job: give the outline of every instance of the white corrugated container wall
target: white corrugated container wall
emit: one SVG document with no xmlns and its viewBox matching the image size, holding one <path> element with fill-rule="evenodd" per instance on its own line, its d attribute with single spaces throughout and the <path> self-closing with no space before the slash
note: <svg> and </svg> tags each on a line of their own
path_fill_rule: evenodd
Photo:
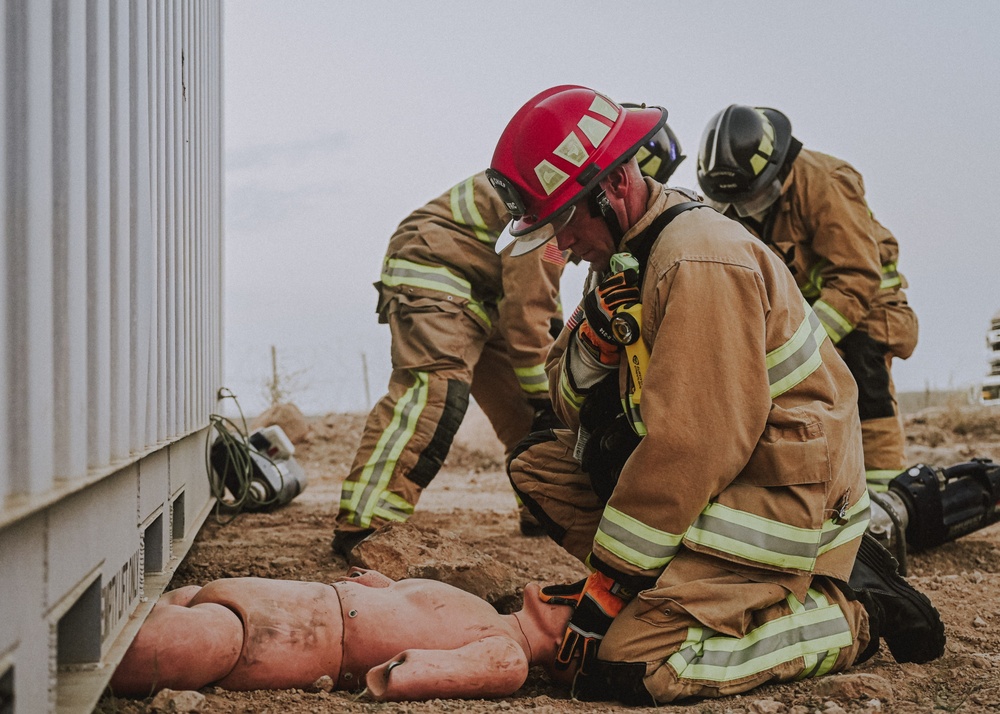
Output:
<svg viewBox="0 0 1000 714">
<path fill-rule="evenodd" d="M 0 205 L 5 237 L 0 258 L 0 423 L 4 428 L 0 446 L 0 712 L 89 711 L 144 614 L 144 603 L 161 590 L 212 505 L 204 465 L 206 429 L 222 382 L 222 316 L 223 266 L 222 0 L 4 0 L 0 13 Z"/>
</svg>

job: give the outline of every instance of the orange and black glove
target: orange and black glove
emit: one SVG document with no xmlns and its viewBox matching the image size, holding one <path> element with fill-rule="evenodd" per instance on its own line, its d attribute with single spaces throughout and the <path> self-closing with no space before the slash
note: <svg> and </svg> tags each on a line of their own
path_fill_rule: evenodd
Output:
<svg viewBox="0 0 1000 714">
<path fill-rule="evenodd" d="M 583 594 L 584 588 L 589 578 L 584 578 L 576 582 L 568 584 L 556 584 L 543 587 L 540 591 L 539 598 L 544 603 L 556 605 L 567 605 L 575 607 L 579 602 Z"/>
<path fill-rule="evenodd" d="M 567 670 L 578 661 L 578 671 L 584 675 L 589 674 L 596 659 L 599 645 L 614 619 L 618 615 L 630 598 L 612 578 L 600 572 L 594 571 L 586 580 L 580 593 L 578 602 L 569 622 L 556 655 L 554 666 L 559 670 Z"/>
<path fill-rule="evenodd" d="M 583 298 L 583 306 L 585 317 L 577 332 L 577 337 L 584 348 L 604 365 L 613 366 L 620 362 L 621 346 L 615 339 L 611 323 L 617 308 L 639 303 L 638 271 L 626 270 L 609 276 Z"/>
</svg>

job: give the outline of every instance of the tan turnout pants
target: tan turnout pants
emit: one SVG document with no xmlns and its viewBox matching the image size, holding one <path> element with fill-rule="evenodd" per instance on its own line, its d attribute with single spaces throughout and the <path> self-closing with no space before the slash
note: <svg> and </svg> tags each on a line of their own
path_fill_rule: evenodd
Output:
<svg viewBox="0 0 1000 714">
<path fill-rule="evenodd" d="M 641 663 L 645 666 L 644 687 L 660 703 L 692 696 L 715 697 L 744 692 L 762 684 L 816 676 L 847 669 L 869 641 L 867 612 L 857 601 L 851 601 L 826 577 L 791 576 L 738 565 L 683 549 L 664 570 L 653 587 L 639 593 L 616 618 L 600 646 L 598 658 L 609 663 Z M 514 487 L 558 543 L 581 561 L 588 555 L 604 508 L 572 454 L 576 435 L 568 430 L 555 430 L 553 439 L 537 441 L 510 461 L 510 475 Z"/>
<path fill-rule="evenodd" d="M 381 398 L 369 414 L 351 470 L 343 485 L 336 530 L 355 531 L 408 520 L 423 490 L 437 474 L 467 409 L 470 392 L 489 420 L 508 453 L 529 431 L 533 414 L 508 357 L 505 344 L 497 328 L 498 317 L 495 309 L 489 310 L 493 326 L 487 327 L 480 319 L 451 300 L 395 294 L 386 307 L 392 342 L 392 371 L 387 394 Z"/>
</svg>

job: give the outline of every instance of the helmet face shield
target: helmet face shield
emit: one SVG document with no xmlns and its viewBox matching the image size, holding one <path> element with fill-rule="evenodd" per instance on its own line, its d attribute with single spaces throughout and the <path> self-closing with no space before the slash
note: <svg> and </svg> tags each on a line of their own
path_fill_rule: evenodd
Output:
<svg viewBox="0 0 1000 714">
<path fill-rule="evenodd" d="M 753 216 L 759 214 L 767 209 L 777 200 L 781 193 L 782 185 L 778 179 L 775 179 L 761 191 L 747 199 L 739 202 L 733 202 L 733 208 L 739 216 L 744 218 Z"/>
<path fill-rule="evenodd" d="M 578 204 L 575 203 L 555 216 L 547 223 L 535 230 L 515 236 L 512 232 L 514 221 L 508 224 L 496 242 L 496 253 L 500 253 L 513 242 L 511 253 L 514 257 L 522 255 L 532 251 L 553 239 L 573 218 Z"/>
</svg>

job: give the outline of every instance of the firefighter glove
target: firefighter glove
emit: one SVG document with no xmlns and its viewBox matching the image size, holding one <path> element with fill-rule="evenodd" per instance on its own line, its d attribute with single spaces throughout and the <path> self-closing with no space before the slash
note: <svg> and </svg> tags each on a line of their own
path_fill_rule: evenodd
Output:
<svg viewBox="0 0 1000 714">
<path fill-rule="evenodd" d="M 608 276 L 593 290 L 586 295 L 583 302 L 586 319 L 594 333 L 603 340 L 617 345 L 611 323 L 616 310 L 639 302 L 638 272 L 634 270 L 626 270 Z"/>
<path fill-rule="evenodd" d="M 555 413 L 553 409 L 551 401 L 547 398 L 534 398 L 529 400 L 529 405 L 533 408 L 534 413 L 530 429 L 532 433 L 539 431 L 543 431 L 552 429 L 565 428 L 563 424 Z"/>
<path fill-rule="evenodd" d="M 556 605 L 567 605 L 574 606 L 578 605 L 583 594 L 584 587 L 585 587 L 589 578 L 585 578 L 573 583 L 548 585 L 540 589 L 539 598 L 544 603 Z"/>
<path fill-rule="evenodd" d="M 593 290 L 584 297 L 583 304 L 585 319 L 581 324 L 577 334 L 582 345 L 596 358 L 606 365 L 616 365 L 620 360 L 620 344 L 616 341 L 612 327 L 612 320 L 616 310 L 639 302 L 638 271 L 626 270 L 608 276 Z"/>
<path fill-rule="evenodd" d="M 578 671 L 585 676 L 591 673 L 597 657 L 599 645 L 614 619 L 626 604 L 627 598 L 615 581 L 602 573 L 595 571 L 587 579 L 577 605 L 569 622 L 556 656 L 554 665 L 556 669 L 563 670 L 569 669 L 577 659 Z"/>
</svg>

